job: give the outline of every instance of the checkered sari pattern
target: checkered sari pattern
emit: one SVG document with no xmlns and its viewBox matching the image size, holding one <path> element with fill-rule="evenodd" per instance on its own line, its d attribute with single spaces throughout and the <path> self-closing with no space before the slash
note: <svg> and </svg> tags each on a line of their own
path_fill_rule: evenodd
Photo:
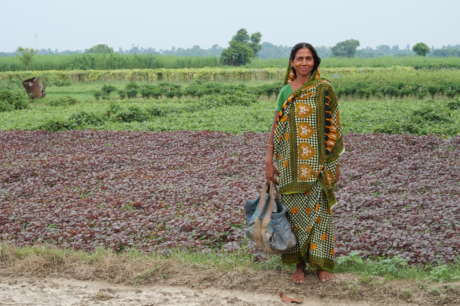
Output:
<svg viewBox="0 0 460 306">
<path fill-rule="evenodd" d="M 294 120 L 296 128 L 296 141 L 297 147 L 300 152 L 297 155 L 297 180 L 300 182 L 315 182 L 317 179 L 317 174 L 320 170 L 319 163 L 319 149 L 318 136 L 319 138 L 317 123 L 317 105 L 316 101 L 317 89 L 316 87 L 312 87 L 300 95 L 293 101 L 295 113 Z M 308 149 L 308 146 L 313 154 L 300 154 L 304 144 Z M 301 111 L 305 109 L 307 111 Z"/>
<path fill-rule="evenodd" d="M 343 152 L 342 134 L 336 97 L 328 81 L 324 80 L 315 80 L 308 86 L 290 96 L 284 104 L 274 131 L 274 164 L 280 174 L 279 179 L 279 188 L 282 193 L 292 193 L 308 191 L 319 178 L 331 190 L 336 180 L 337 157 Z M 330 206 L 334 205 L 334 201 L 331 196 Z M 333 194 L 329 190 L 328 195 Z"/>
<path fill-rule="evenodd" d="M 338 157 L 343 151 L 342 134 L 336 97 L 329 82 L 323 79 L 315 79 L 287 98 L 279 115 L 277 124 L 274 131 L 274 163 L 279 173 L 279 188 L 281 195 L 281 201 L 288 210 L 288 218 L 297 239 L 297 245 L 281 256 L 284 263 L 298 263 L 302 261 L 308 263 L 311 268 L 332 271 L 334 267 L 335 243 L 335 232 L 332 217 L 332 207 L 335 203 L 333 188 L 338 176 Z"/>
<path fill-rule="evenodd" d="M 286 207 L 288 211 L 287 217 L 291 224 L 293 231 L 297 239 L 297 245 L 282 255 L 282 261 L 287 264 L 294 264 L 302 261 L 306 263 L 313 269 L 319 269 L 327 271 L 332 271 L 334 267 L 335 243 L 335 229 L 332 216 L 332 210 L 328 207 L 326 198 L 319 184 L 315 184 L 312 190 L 309 194 L 281 194 L 281 201 Z"/>
</svg>

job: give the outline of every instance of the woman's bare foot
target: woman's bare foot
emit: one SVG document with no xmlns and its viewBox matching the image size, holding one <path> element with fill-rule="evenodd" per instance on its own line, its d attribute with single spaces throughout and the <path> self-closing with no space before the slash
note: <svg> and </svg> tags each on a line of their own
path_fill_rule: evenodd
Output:
<svg viewBox="0 0 460 306">
<path fill-rule="evenodd" d="M 318 277 L 321 282 L 324 282 L 332 280 L 334 277 L 333 273 L 328 272 L 323 270 L 318 270 L 317 273 Z"/>
<path fill-rule="evenodd" d="M 298 263 L 296 266 L 296 270 L 292 276 L 294 283 L 299 284 L 303 284 L 305 281 L 305 263 L 301 262 L 303 263 Z"/>
</svg>

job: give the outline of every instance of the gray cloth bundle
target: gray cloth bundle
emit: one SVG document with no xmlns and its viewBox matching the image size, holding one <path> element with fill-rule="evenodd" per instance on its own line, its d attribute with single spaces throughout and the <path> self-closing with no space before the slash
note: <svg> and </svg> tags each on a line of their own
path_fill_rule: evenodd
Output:
<svg viewBox="0 0 460 306">
<path fill-rule="evenodd" d="M 278 254 L 288 250 L 296 245 L 296 239 L 291 229 L 291 226 L 286 216 L 287 212 L 286 208 L 282 205 L 277 196 L 276 188 L 272 182 L 267 182 L 261 190 L 259 197 L 255 200 L 249 200 L 245 202 L 246 225 L 246 233 L 248 237 L 254 241 L 257 247 L 267 253 Z"/>
</svg>

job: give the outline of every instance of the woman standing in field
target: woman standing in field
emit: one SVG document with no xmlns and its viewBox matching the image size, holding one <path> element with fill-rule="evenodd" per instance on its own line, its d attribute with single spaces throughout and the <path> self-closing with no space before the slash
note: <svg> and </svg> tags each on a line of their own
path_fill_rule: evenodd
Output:
<svg viewBox="0 0 460 306">
<path fill-rule="evenodd" d="M 283 263 L 296 264 L 296 270 L 292 277 L 295 283 L 304 283 L 306 263 L 315 270 L 320 280 L 324 282 L 333 278 L 335 237 L 331 208 L 336 202 L 333 190 L 339 176 L 338 157 L 344 151 L 336 97 L 329 81 L 320 77 L 318 68 L 320 60 L 315 49 L 309 43 L 300 43 L 295 45 L 291 51 L 285 85 L 280 91 L 274 121 L 267 146 L 266 159 L 266 179 L 277 182 L 281 200 L 288 210 L 288 218 L 297 239 L 297 245 L 282 256 Z"/>
</svg>

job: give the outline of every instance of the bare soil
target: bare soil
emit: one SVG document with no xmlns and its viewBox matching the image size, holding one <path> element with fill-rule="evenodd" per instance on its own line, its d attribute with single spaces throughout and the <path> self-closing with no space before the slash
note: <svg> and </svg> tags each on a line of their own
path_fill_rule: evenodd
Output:
<svg viewBox="0 0 460 306">
<path fill-rule="evenodd" d="M 254 273 L 205 271 L 192 271 L 141 281 L 146 284 L 118 283 L 94 279 L 80 280 L 72 279 L 63 275 L 34 275 L 34 273 L 10 273 L 3 270 L 0 276 L 0 305 L 146 305 L 285 305 L 278 293 L 283 292 L 290 297 L 302 299 L 302 305 L 333 306 L 364 305 L 459 305 L 460 284 L 422 290 L 415 282 L 401 281 L 390 282 L 376 280 L 364 281 L 349 274 L 339 274 L 335 280 L 325 284 L 318 281 L 313 275 L 309 275 L 305 284 L 296 286 L 289 281 L 289 274 L 282 272 L 265 271 Z"/>
<path fill-rule="evenodd" d="M 26 278 L 12 279 L 2 278 L 0 282 L 0 305 L 236 305 L 284 305 L 278 296 L 269 294 L 253 293 L 237 290 L 230 290 L 210 288 L 205 289 L 155 285 L 136 287 L 132 286 L 116 285 L 105 282 L 83 281 L 53 278 L 38 279 L 34 278 Z M 372 305 L 368 303 L 346 302 L 339 303 L 324 301 L 316 297 L 305 300 L 303 305 Z"/>
<path fill-rule="evenodd" d="M 139 254 L 103 252 L 91 254 L 65 251 L 44 246 L 31 249 L 21 249 L 11 246 L 3 246 L 0 250 L 0 305 L 251 305 L 284 305 L 279 295 L 280 291 L 289 297 L 303 300 L 303 305 L 378 305 L 431 305 L 460 305 L 460 282 L 442 284 L 425 281 L 403 280 L 390 281 L 377 277 L 360 276 L 348 273 L 338 273 L 333 281 L 322 283 L 314 273 L 307 274 L 305 284 L 297 285 L 292 282 L 291 273 L 277 266 L 268 270 L 256 270 L 251 266 L 238 265 L 222 266 L 211 263 L 196 263 L 180 258 L 143 256 Z"/>
</svg>

